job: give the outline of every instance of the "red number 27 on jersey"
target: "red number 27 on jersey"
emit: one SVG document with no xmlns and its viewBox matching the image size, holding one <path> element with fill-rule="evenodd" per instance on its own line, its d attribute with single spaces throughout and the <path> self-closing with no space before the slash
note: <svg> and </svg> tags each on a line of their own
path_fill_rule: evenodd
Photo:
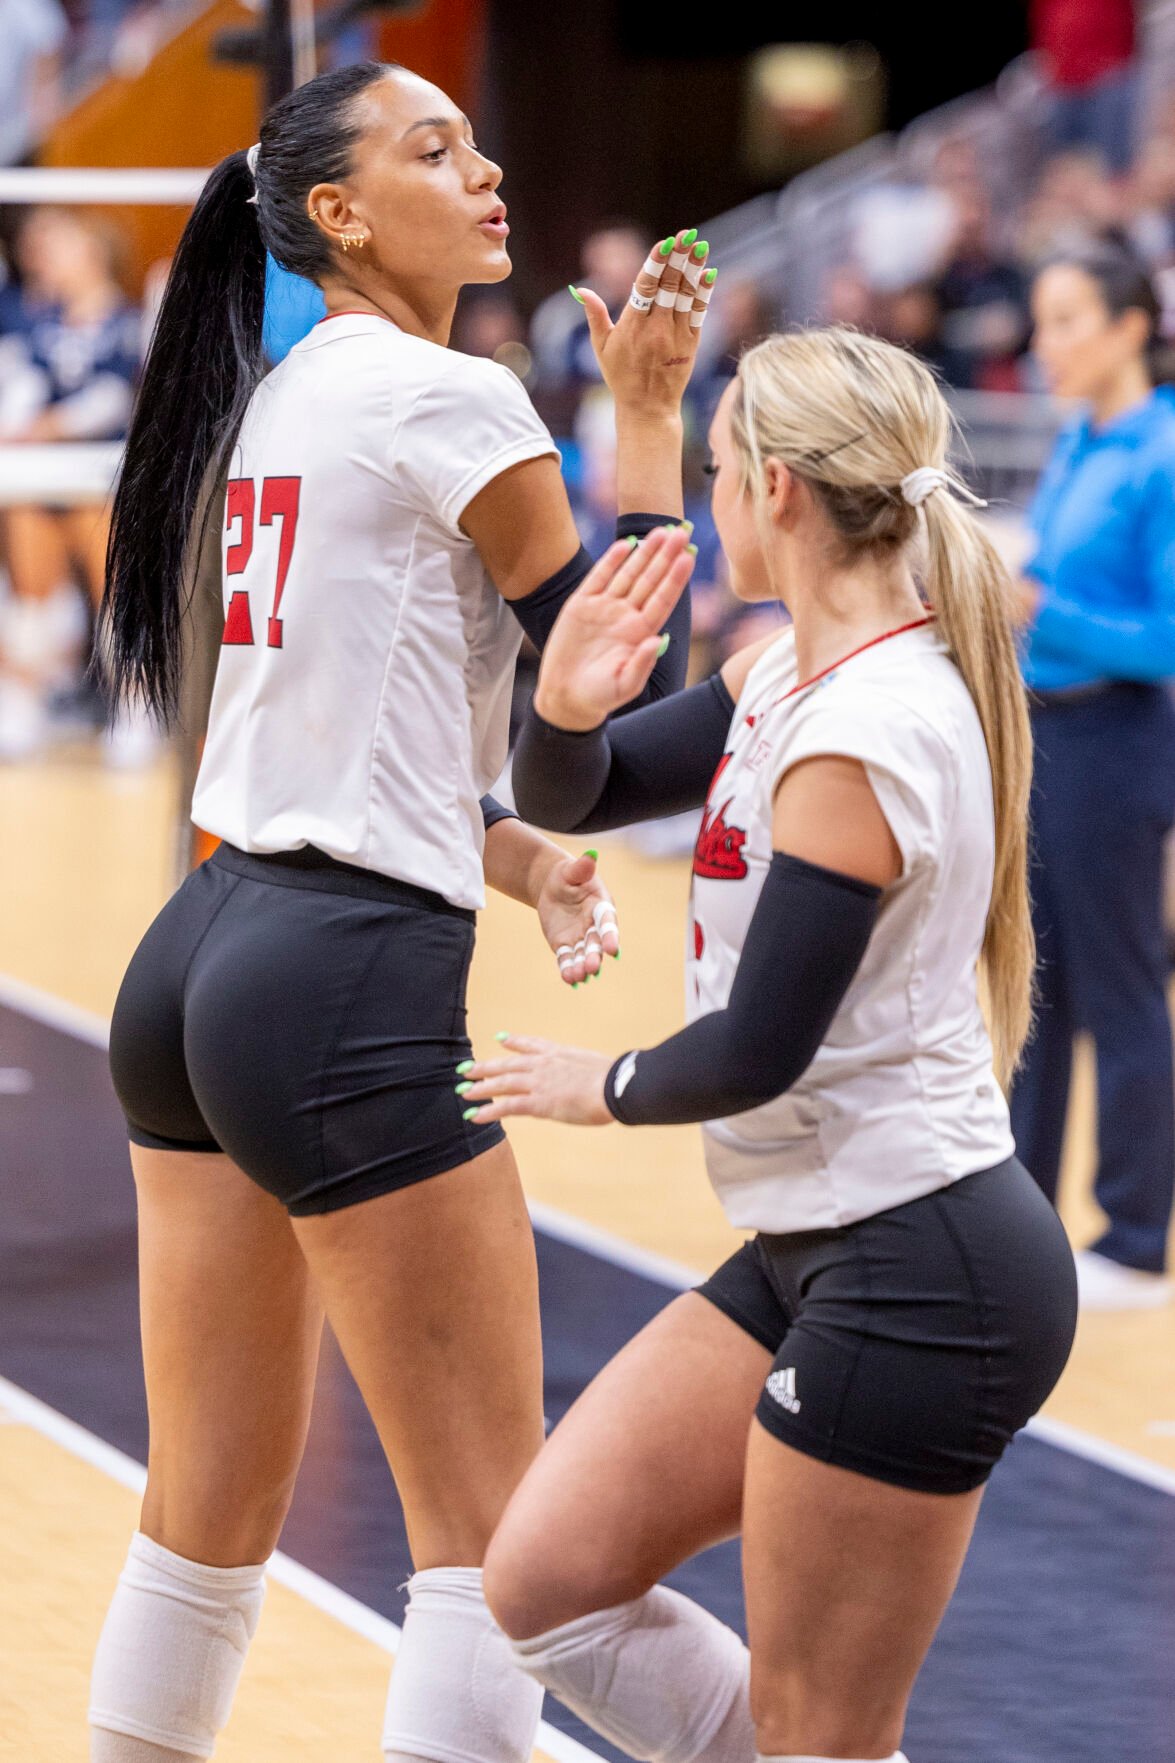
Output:
<svg viewBox="0 0 1175 1763">
<path fill-rule="evenodd" d="M 282 622 L 279 613 L 297 529 L 301 478 L 297 477 L 266 477 L 261 484 L 260 525 L 269 526 L 279 519 L 281 524 L 273 608 L 268 620 L 267 645 L 272 648 L 282 648 Z M 257 488 L 252 478 L 228 480 L 226 499 L 226 532 L 240 521 L 239 537 L 226 548 L 226 572 L 229 577 L 244 574 L 253 552 Z M 254 637 L 248 589 L 234 589 L 229 602 L 222 642 L 226 645 L 253 645 Z"/>
</svg>

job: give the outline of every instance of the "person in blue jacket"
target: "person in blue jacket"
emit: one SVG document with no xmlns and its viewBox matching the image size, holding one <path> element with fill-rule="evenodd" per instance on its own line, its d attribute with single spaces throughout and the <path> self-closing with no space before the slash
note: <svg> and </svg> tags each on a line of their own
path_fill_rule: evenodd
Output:
<svg viewBox="0 0 1175 1763">
<path fill-rule="evenodd" d="M 1108 1221 L 1104 1233 L 1078 1260 L 1082 1302 L 1089 1308 L 1125 1308 L 1166 1303 L 1173 1289 L 1164 1275 L 1175 1171 L 1175 1095 L 1166 986 L 1170 970 L 1162 907 L 1165 839 L 1175 817 L 1175 713 L 1166 683 L 1175 677 L 1175 393 L 1154 383 L 1151 360 L 1159 308 L 1147 274 L 1121 246 L 1103 241 L 1061 256 L 1040 270 L 1033 289 L 1034 347 L 1055 393 L 1083 401 L 1085 411 L 1059 437 L 1029 514 L 1036 544 L 1022 584 L 1026 681 L 1032 693 L 1036 758 L 1032 809 L 1034 918 L 1038 942 L 1039 1022 L 1012 1092 L 1012 1122 L 1020 1156 L 1051 1198 L 1057 1187 L 1075 1034 L 1089 1032 L 1096 1048 L 1098 1149 L 1095 1195 Z"/>
</svg>

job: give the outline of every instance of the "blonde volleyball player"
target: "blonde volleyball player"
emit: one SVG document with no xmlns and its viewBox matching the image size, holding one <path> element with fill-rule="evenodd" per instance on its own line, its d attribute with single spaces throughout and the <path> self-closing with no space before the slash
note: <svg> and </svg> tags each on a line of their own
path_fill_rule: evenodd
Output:
<svg viewBox="0 0 1175 1763">
<path fill-rule="evenodd" d="M 616 917 L 588 856 L 574 860 L 482 796 L 504 760 L 510 680 L 523 625 L 541 645 L 560 606 L 592 565 L 579 546 L 550 437 L 509 371 L 445 348 L 460 286 L 509 275 L 501 176 L 445 94 L 402 69 L 370 64 L 322 76 L 274 108 L 251 154 L 233 154 L 211 176 L 178 250 L 135 412 L 115 508 L 106 587 L 113 671 L 124 693 L 171 711 L 192 615 L 183 556 L 214 483 L 223 484 L 220 649 L 193 818 L 224 842 L 166 906 L 133 956 L 113 1017 L 111 1067 L 128 1118 L 139 1207 L 143 1347 L 151 1433 L 146 1501 L 95 1657 L 90 1715 L 94 1763 L 170 1763 L 210 1755 L 228 1713 L 303 1449 L 324 1308 L 370 1409 L 397 1481 L 416 1569 L 382 1737 L 385 1758 L 452 1763 L 526 1763 L 542 1693 L 515 1665 L 481 1595 L 481 1558 L 506 1500 L 542 1441 L 540 1338 L 533 1245 L 516 1169 L 500 1126 L 465 1123 L 452 1112 L 449 1072 L 467 1053 L 464 989 L 484 882 L 532 904 L 570 984 L 617 950 Z M 705 302 L 705 251 L 688 235 L 656 253 L 617 326 L 589 296 L 594 338 L 617 403 L 620 483 L 632 534 L 680 517 L 680 411 Z M 320 282 L 330 315 L 263 381 L 261 330 L 266 247 L 288 268 Z M 688 642 L 677 578 L 631 614 L 638 635 L 627 699 L 680 686 Z"/>
<path fill-rule="evenodd" d="M 794 628 L 729 662 L 720 676 L 616 725 L 604 724 L 631 644 L 629 600 L 650 590 L 631 565 L 602 565 L 576 598 L 548 649 L 513 771 L 520 805 L 538 824 L 580 830 L 705 804 L 694 864 L 687 980 L 691 1025 L 656 1047 L 612 1057 L 508 1036 L 512 1057 L 475 1064 L 462 1100 L 477 1124 L 520 1113 L 585 1124 L 703 1121 L 709 1174 L 733 1224 L 756 1234 L 698 1291 L 676 1300 L 605 1370 L 557 1429 L 516 1492 L 486 1560 L 486 1593 L 524 1668 L 632 1756 L 664 1763 L 898 1759 L 908 1694 L 960 1572 L 986 1479 L 1011 1438 L 1045 1399 L 1067 1360 L 1075 1321 L 1074 1264 L 1059 1221 L 1015 1156 L 1002 1089 L 1029 1026 L 1033 950 L 1024 877 L 1030 745 L 1001 565 L 945 468 L 949 415 L 934 378 L 907 353 L 849 331 L 774 336 L 746 353 L 712 423 L 715 521 L 741 598 L 785 601 Z M 657 1581 L 685 1557 L 742 1529 L 749 1644 Z M 910 555 L 920 531 L 927 549 L 922 600 Z M 985 974 L 994 1049 L 979 1008 L 978 973 Z"/>
</svg>

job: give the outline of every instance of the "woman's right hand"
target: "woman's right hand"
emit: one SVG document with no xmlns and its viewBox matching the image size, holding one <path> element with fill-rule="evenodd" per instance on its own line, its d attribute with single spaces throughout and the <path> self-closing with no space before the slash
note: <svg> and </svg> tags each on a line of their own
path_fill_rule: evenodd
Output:
<svg viewBox="0 0 1175 1763">
<path fill-rule="evenodd" d="M 586 288 L 573 290 L 584 304 L 593 348 L 604 379 L 618 406 L 634 407 L 650 414 L 677 414 L 694 364 L 702 326 L 692 320 L 704 316 L 718 271 L 709 263 L 709 246 L 697 238 L 696 229 L 683 229 L 654 247 L 633 288 L 639 298 L 653 302 L 644 312 L 627 303 L 615 325 L 601 296 Z M 692 294 L 687 307 L 677 311 L 676 301 Z M 669 305 L 658 300 L 658 295 L 674 298 Z"/>
<path fill-rule="evenodd" d="M 657 528 L 638 544 L 622 539 L 608 549 L 564 606 L 543 651 L 533 705 L 541 717 L 558 728 L 581 731 L 593 728 L 642 692 L 662 647 L 661 629 L 689 580 L 696 559 L 686 526 Z"/>
</svg>

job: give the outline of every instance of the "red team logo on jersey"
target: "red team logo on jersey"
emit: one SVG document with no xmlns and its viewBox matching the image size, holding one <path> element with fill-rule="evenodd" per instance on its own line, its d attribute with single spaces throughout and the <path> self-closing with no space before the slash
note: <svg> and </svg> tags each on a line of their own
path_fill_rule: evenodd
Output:
<svg viewBox="0 0 1175 1763">
<path fill-rule="evenodd" d="M 707 802 L 695 849 L 693 870 L 696 875 L 709 879 L 743 879 L 748 873 L 748 867 L 742 853 L 748 835 L 744 830 L 728 824 L 725 817 L 733 798 L 729 798 L 716 810 Z M 723 756 L 710 787 L 711 794 L 732 756 L 729 752 Z"/>
</svg>

